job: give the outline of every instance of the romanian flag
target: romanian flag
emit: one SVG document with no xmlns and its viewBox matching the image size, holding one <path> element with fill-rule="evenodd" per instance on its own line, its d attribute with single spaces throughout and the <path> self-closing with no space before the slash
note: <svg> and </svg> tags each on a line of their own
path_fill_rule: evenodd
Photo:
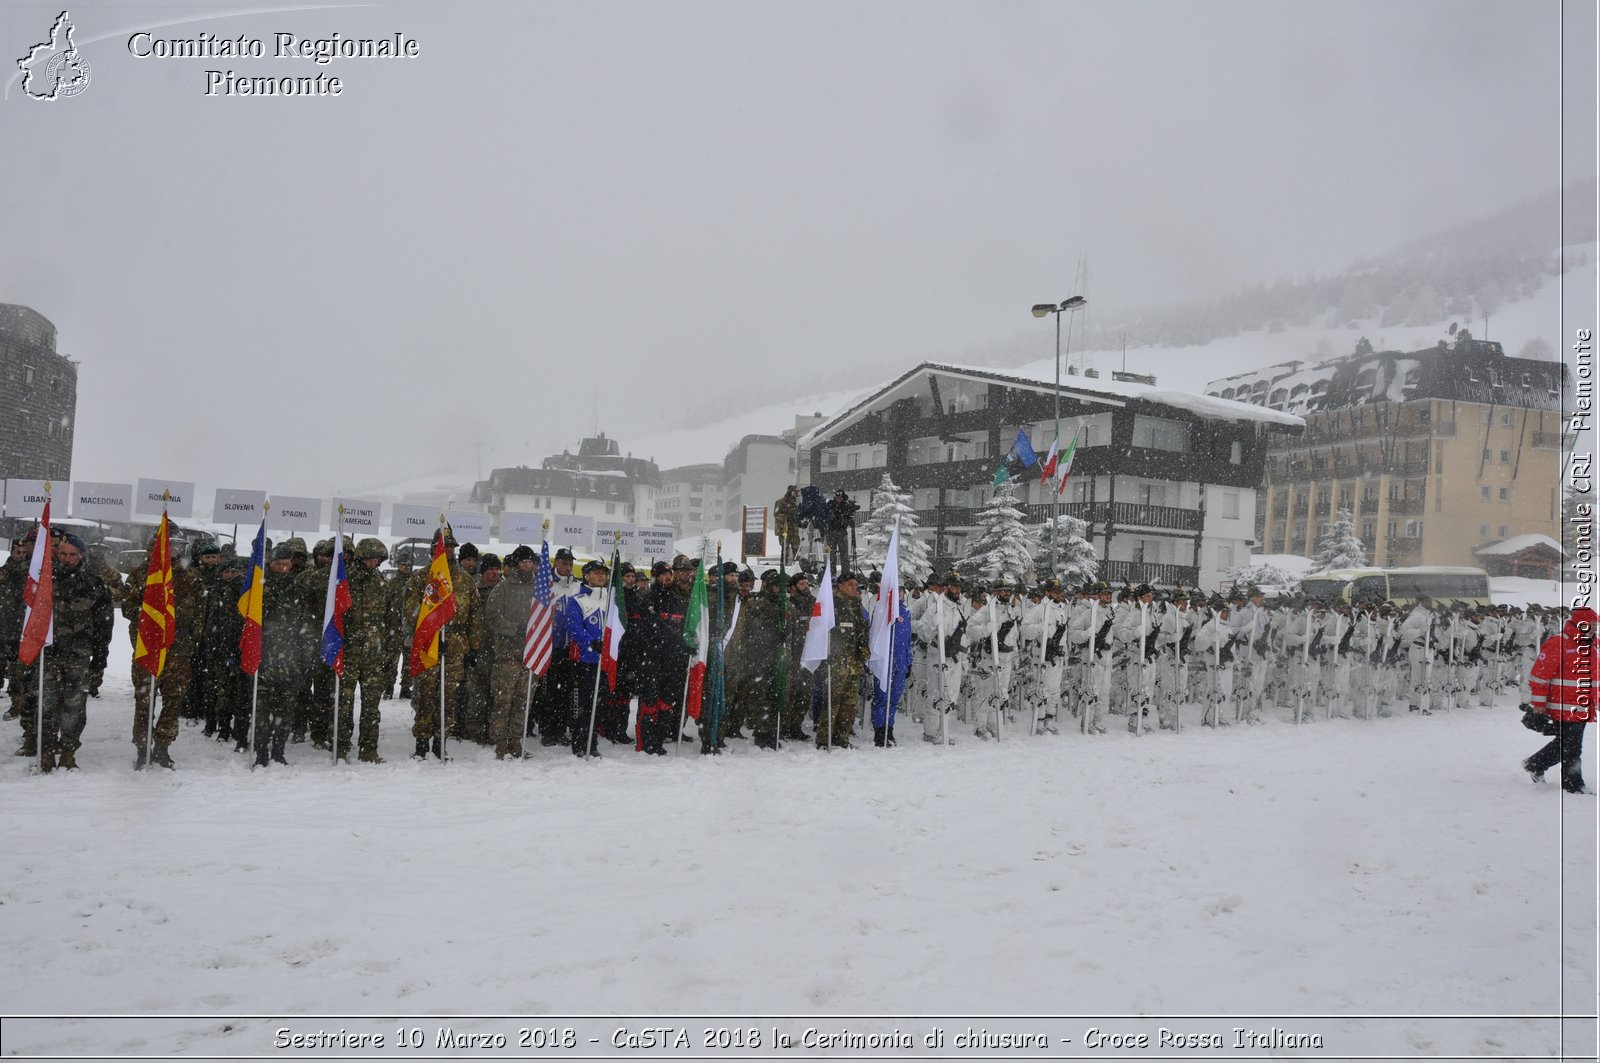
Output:
<svg viewBox="0 0 1600 1063">
<path fill-rule="evenodd" d="M 138 622 L 134 658 L 135 662 L 153 677 L 158 677 L 164 669 L 167 652 L 174 643 L 176 628 L 175 603 L 168 519 L 165 509 L 150 549 L 140 617 Z"/>
<path fill-rule="evenodd" d="M 352 603 L 343 549 L 342 518 L 334 535 L 335 551 L 329 567 L 329 579 L 326 591 L 323 627 L 320 643 L 320 654 L 323 662 L 339 676 L 343 676 L 344 656 L 344 617 Z"/>
<path fill-rule="evenodd" d="M 418 675 L 438 665 L 441 629 L 455 616 L 456 603 L 442 531 L 436 534 L 427 580 L 420 605 L 410 653 L 410 675 Z"/>
<path fill-rule="evenodd" d="M 46 646 L 53 645 L 53 569 L 51 553 L 50 504 L 47 498 L 37 529 L 27 577 L 24 585 L 23 600 L 26 608 L 19 648 L 19 658 L 22 664 L 31 666 Z"/>
<path fill-rule="evenodd" d="M 685 711 L 689 717 L 700 720 L 709 657 L 710 627 L 707 580 L 704 562 L 702 559 L 697 569 L 694 583 L 686 609 L 684 635 L 685 642 L 694 655 L 690 660 Z"/>
<path fill-rule="evenodd" d="M 600 666 L 608 681 L 608 690 L 615 691 L 620 655 L 620 644 L 625 633 L 624 614 L 625 607 L 623 590 L 620 580 L 620 555 L 614 552 L 611 567 L 611 595 L 603 632 Z"/>
<path fill-rule="evenodd" d="M 238 610 L 244 621 L 240 642 L 240 660 L 242 671 L 253 676 L 258 672 L 262 657 L 262 644 L 265 547 L 265 520 L 264 518 L 253 543 L 247 587 L 238 600 Z"/>
</svg>

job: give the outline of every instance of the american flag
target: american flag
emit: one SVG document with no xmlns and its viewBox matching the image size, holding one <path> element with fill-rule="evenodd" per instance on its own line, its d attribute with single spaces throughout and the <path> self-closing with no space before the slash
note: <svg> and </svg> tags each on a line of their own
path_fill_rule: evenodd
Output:
<svg viewBox="0 0 1600 1063">
<path fill-rule="evenodd" d="M 549 558 L 548 540 L 542 544 L 540 561 L 536 570 L 524 645 L 524 663 L 535 675 L 541 677 L 546 674 L 552 658 L 552 571 Z"/>
</svg>

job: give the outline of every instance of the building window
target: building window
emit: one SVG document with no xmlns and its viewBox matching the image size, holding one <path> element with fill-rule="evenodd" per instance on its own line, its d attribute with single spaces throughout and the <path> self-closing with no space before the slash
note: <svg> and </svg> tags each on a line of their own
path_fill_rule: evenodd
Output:
<svg viewBox="0 0 1600 1063">
<path fill-rule="evenodd" d="M 1486 524 L 1482 524 L 1479 533 L 1480 538 L 1487 538 L 1489 534 L 1489 526 Z"/>
<path fill-rule="evenodd" d="M 1502 426 L 1510 426 L 1512 422 L 1512 418 L 1511 414 L 1508 410 L 1507 412 L 1502 412 L 1500 422 Z M 1524 374 L 1524 386 L 1526 386 L 1527 374 Z"/>
<path fill-rule="evenodd" d="M 823 460 L 823 465 L 827 468 L 836 468 L 838 464 L 838 456 L 837 451 L 824 451 Z"/>
<path fill-rule="evenodd" d="M 1493 460 L 1493 453 L 1491 448 L 1484 448 L 1482 454 L 1482 460 L 1485 462 L 1489 462 Z"/>
<path fill-rule="evenodd" d="M 1216 554 L 1217 568 L 1223 572 L 1231 571 L 1234 566 L 1234 548 L 1232 544 L 1218 544 Z"/>
<path fill-rule="evenodd" d="M 1508 450 L 1500 450 L 1500 462 L 1508 465 L 1511 461 L 1511 452 Z"/>
<path fill-rule="evenodd" d="M 1488 486 L 1484 486 L 1480 488 L 1482 500 L 1487 501 L 1491 500 L 1491 488 Z"/>
<path fill-rule="evenodd" d="M 1394 539 L 1398 537 L 1398 521 L 1389 521 L 1387 524 L 1387 535 L 1389 539 Z"/>
<path fill-rule="evenodd" d="M 1498 495 L 1500 501 L 1505 502 L 1510 502 L 1510 488 L 1503 487 L 1499 488 Z"/>
<path fill-rule="evenodd" d="M 1423 525 L 1423 521 L 1406 521 L 1406 531 L 1405 533 L 1407 538 L 1416 538 L 1422 536 Z"/>
<path fill-rule="evenodd" d="M 35 374 L 35 370 L 33 366 L 29 365 L 24 365 L 24 384 L 30 385 L 34 382 Z"/>
<path fill-rule="evenodd" d="M 1221 517 L 1237 519 L 1240 514 L 1240 493 L 1236 490 L 1226 490 L 1221 493 L 1219 505 L 1219 513 Z"/>
<path fill-rule="evenodd" d="M 846 468 L 852 470 L 860 468 L 860 453 L 852 453 L 846 456 Z"/>
<path fill-rule="evenodd" d="M 611 515 L 616 513 L 616 503 L 612 502 L 605 502 L 605 513 Z"/>
<path fill-rule="evenodd" d="M 1498 529 L 1499 537 L 1502 539 L 1506 538 L 1508 533 L 1508 527 L 1502 524 Z"/>
<path fill-rule="evenodd" d="M 1375 521 L 1364 521 L 1362 535 L 1364 539 L 1369 540 L 1373 539 L 1375 532 Z"/>
<path fill-rule="evenodd" d="M 1230 444 L 1230 455 L 1229 460 L 1231 464 L 1237 465 L 1242 464 L 1243 448 L 1242 442 L 1235 441 Z"/>
<path fill-rule="evenodd" d="M 1188 426 L 1186 422 L 1137 414 L 1134 419 L 1132 444 L 1137 447 L 1167 450 L 1183 453 L 1188 451 Z"/>
</svg>

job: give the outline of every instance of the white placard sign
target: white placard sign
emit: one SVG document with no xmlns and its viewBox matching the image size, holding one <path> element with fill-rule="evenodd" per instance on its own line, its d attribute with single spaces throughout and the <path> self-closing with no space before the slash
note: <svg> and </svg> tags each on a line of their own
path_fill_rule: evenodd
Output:
<svg viewBox="0 0 1600 1063">
<path fill-rule="evenodd" d="M 544 534 L 543 525 L 544 515 L 535 513 L 506 512 L 501 514 L 499 539 L 501 543 L 533 545 L 542 541 Z"/>
<path fill-rule="evenodd" d="M 365 533 L 372 535 L 381 534 L 381 502 L 337 497 L 332 500 L 332 508 L 330 512 L 330 529 L 340 520 L 340 506 L 344 507 L 342 518 L 344 532 L 348 534 Z"/>
<path fill-rule="evenodd" d="M 240 524 L 259 523 L 264 514 L 263 508 L 266 498 L 266 491 L 231 489 L 218 489 L 215 496 L 212 517 L 213 522 L 219 524 Z"/>
<path fill-rule="evenodd" d="M 647 528 L 641 527 L 637 529 L 634 541 L 634 552 L 637 559 L 651 564 L 659 560 L 671 560 L 677 535 L 674 528 Z"/>
<path fill-rule="evenodd" d="M 132 485 L 92 482 L 77 482 L 73 484 L 72 501 L 72 515 L 77 518 L 104 521 L 126 522 L 130 519 L 132 500 Z"/>
<path fill-rule="evenodd" d="M 160 479 L 140 478 L 137 482 L 134 498 L 134 515 L 159 520 L 164 508 L 170 519 L 189 519 L 193 517 L 194 486 L 192 482 L 169 481 Z M 167 493 L 169 497 L 164 501 L 162 493 Z"/>
<path fill-rule="evenodd" d="M 411 504 L 396 503 L 392 506 L 391 531 L 395 537 L 431 539 L 438 530 L 441 512 L 438 508 Z"/>
<path fill-rule="evenodd" d="M 630 556 L 633 550 L 637 529 L 635 525 L 628 523 L 597 521 L 595 527 L 595 550 L 608 553 L 614 550 L 618 551 L 625 557 Z"/>
<path fill-rule="evenodd" d="M 487 513 L 465 510 L 448 510 L 446 516 L 457 544 L 470 542 L 481 546 L 488 543 L 490 539 L 489 519 Z"/>
<path fill-rule="evenodd" d="M 49 496 L 45 490 L 45 480 L 7 479 L 5 483 L 5 516 L 15 519 L 38 519 L 42 513 L 45 501 Z M 57 511 L 58 516 L 66 515 Z"/>
<path fill-rule="evenodd" d="M 590 548 L 594 530 L 594 518 L 586 516 L 561 515 L 551 517 L 551 539 L 553 543 L 573 549 L 587 552 Z"/>
<path fill-rule="evenodd" d="M 321 531 L 321 499 L 276 495 L 271 497 L 267 521 L 269 528 L 278 530 L 301 531 L 316 533 Z"/>
</svg>

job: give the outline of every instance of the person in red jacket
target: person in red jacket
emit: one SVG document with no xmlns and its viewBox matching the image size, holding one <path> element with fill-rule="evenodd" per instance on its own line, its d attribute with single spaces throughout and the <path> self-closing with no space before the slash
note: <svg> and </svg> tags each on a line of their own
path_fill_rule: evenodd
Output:
<svg viewBox="0 0 1600 1063">
<path fill-rule="evenodd" d="M 1545 640 L 1529 674 L 1530 708 L 1551 718 L 1557 728 L 1554 739 L 1522 763 L 1523 767 L 1536 782 L 1542 781 L 1545 770 L 1559 762 L 1562 766 L 1562 787 L 1569 793 L 1587 793 L 1580 766 L 1584 725 L 1596 718 L 1596 625 L 1600 618 L 1594 609 L 1585 607 L 1573 610 L 1561 633 Z"/>
</svg>

